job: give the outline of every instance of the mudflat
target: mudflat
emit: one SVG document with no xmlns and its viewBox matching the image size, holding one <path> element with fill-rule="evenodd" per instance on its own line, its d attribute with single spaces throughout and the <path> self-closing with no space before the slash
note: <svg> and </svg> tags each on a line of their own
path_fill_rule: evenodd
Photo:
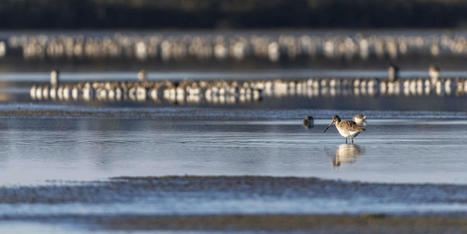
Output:
<svg viewBox="0 0 467 234">
<path fill-rule="evenodd" d="M 132 230 L 172 231 L 277 232 L 336 233 L 438 233 L 442 232 L 457 233 L 465 233 L 467 229 L 466 203 L 467 199 L 467 185 L 433 184 L 400 184 L 349 182 L 314 178 L 253 176 L 168 176 L 166 177 L 116 177 L 105 181 L 61 183 L 39 186 L 0 187 L 2 210 L 0 220 L 12 222 L 37 223 L 52 225 L 74 225 L 89 230 L 106 232 Z M 362 208 L 369 204 L 369 209 L 346 210 L 344 206 L 351 205 Z M 401 210 L 393 209 L 402 206 L 406 208 Z"/>
</svg>

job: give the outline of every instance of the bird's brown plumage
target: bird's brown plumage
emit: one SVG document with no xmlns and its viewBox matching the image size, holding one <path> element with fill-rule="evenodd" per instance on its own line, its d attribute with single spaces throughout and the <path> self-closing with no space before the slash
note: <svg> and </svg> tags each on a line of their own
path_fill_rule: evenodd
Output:
<svg viewBox="0 0 467 234">
<path fill-rule="evenodd" d="M 353 121 L 349 120 L 342 120 L 335 124 L 339 125 L 340 128 L 342 128 L 346 129 L 350 131 L 365 131 L 365 128 L 357 124 Z"/>
</svg>

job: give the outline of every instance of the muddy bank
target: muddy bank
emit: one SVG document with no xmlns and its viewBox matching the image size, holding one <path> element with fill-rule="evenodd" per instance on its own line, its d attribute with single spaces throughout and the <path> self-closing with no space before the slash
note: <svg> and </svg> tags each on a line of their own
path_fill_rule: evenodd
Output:
<svg viewBox="0 0 467 234">
<path fill-rule="evenodd" d="M 406 233 L 438 233 L 442 232 L 459 233 L 467 232 L 467 218 L 459 216 L 388 216 L 376 214 L 366 214 L 361 216 L 341 215 L 332 216 L 325 215 L 321 216 L 313 215 L 242 215 L 220 216 L 181 216 L 141 217 L 115 217 L 106 219 L 102 219 L 97 223 L 108 229 L 123 230 L 133 230 L 137 229 L 148 230 L 200 230 L 265 231 L 304 231 L 308 233 L 391 233 L 399 232 Z"/>
<path fill-rule="evenodd" d="M 50 185 L 0 187 L 0 220 L 2 224 L 15 223 L 51 225 L 71 225 L 78 230 L 111 232 L 118 231 L 153 230 L 164 231 L 239 231 L 333 233 L 437 233 L 445 232 L 454 233 L 465 233 L 467 229 L 467 185 L 431 184 L 403 184 L 348 182 L 315 178 L 251 176 L 170 176 L 168 177 L 116 177 L 106 181 L 84 182 L 71 182 L 49 181 Z"/>
<path fill-rule="evenodd" d="M 299 201 L 308 201 L 312 203 L 316 200 L 336 199 L 346 201 L 356 200 L 361 201 L 366 199 L 365 203 L 377 202 L 383 204 L 454 204 L 458 205 L 467 204 L 467 185 L 435 184 L 402 184 L 351 182 L 315 178 L 254 176 L 171 176 L 167 177 L 116 177 L 107 181 L 85 182 L 71 182 L 49 181 L 51 185 L 0 187 L 0 204 L 53 204 L 82 203 L 98 204 L 142 202 L 150 204 L 171 199 L 176 202 L 181 201 L 189 201 L 190 205 L 199 202 L 223 201 L 232 200 L 238 202 L 255 200 L 260 201 L 268 200 L 273 201 L 278 200 L 286 202 Z M 173 213 L 172 207 L 164 207 L 167 213 Z M 186 210 L 181 213 L 201 213 L 194 210 Z M 318 213 L 336 213 L 332 210 L 323 211 Z M 301 213 L 309 213 L 303 209 Z M 444 210 L 451 214 L 452 210 Z M 393 213 L 390 209 L 387 213 Z M 441 208 L 440 212 L 444 212 Z"/>
<path fill-rule="evenodd" d="M 373 214 L 372 213 L 359 215 L 279 215 L 274 214 L 254 215 L 218 215 L 162 216 L 133 216 L 129 215 L 115 216 L 46 216 L 38 217 L 26 216 L 19 218 L 3 218 L 3 222 L 14 221 L 20 221 L 24 224 L 40 223 L 44 225 L 65 225 L 73 223 L 75 232 L 80 230 L 84 232 L 96 231 L 105 233 L 119 231 L 179 231 L 202 232 L 256 232 L 267 233 L 271 232 L 318 233 L 433 233 L 465 233 L 467 229 L 467 220 L 466 216 L 444 215 L 395 215 Z"/>
</svg>

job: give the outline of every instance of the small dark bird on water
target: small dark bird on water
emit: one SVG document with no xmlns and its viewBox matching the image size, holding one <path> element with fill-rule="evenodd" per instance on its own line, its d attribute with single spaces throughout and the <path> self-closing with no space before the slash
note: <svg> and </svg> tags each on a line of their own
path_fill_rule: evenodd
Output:
<svg viewBox="0 0 467 234">
<path fill-rule="evenodd" d="M 399 78 L 399 67 L 396 65 L 391 63 L 388 69 L 388 78 L 390 82 L 393 82 L 398 80 Z"/>
<path fill-rule="evenodd" d="M 306 116 L 303 120 L 303 126 L 308 129 L 311 128 L 315 127 L 314 126 L 314 121 L 312 116 Z"/>
</svg>

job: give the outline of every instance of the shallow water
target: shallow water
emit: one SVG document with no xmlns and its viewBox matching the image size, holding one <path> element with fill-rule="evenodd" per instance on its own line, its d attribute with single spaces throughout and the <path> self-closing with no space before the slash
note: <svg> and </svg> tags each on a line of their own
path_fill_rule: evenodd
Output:
<svg viewBox="0 0 467 234">
<path fill-rule="evenodd" d="M 345 141 L 334 128 L 323 134 L 323 130 L 328 120 L 317 120 L 315 128 L 308 130 L 302 127 L 300 120 L 224 121 L 155 120 L 119 119 L 5 119 L 0 121 L 0 140 L 2 144 L 0 155 L 0 183 L 4 185 L 23 184 L 40 184 L 50 180 L 100 180 L 115 176 L 213 175 L 258 175 L 315 177 L 356 181 L 399 183 L 444 183 L 467 184 L 467 161 L 463 154 L 467 149 L 464 143 L 467 137 L 467 120 L 369 120 L 366 132 L 356 138 L 355 145 L 343 145 Z"/>
</svg>

